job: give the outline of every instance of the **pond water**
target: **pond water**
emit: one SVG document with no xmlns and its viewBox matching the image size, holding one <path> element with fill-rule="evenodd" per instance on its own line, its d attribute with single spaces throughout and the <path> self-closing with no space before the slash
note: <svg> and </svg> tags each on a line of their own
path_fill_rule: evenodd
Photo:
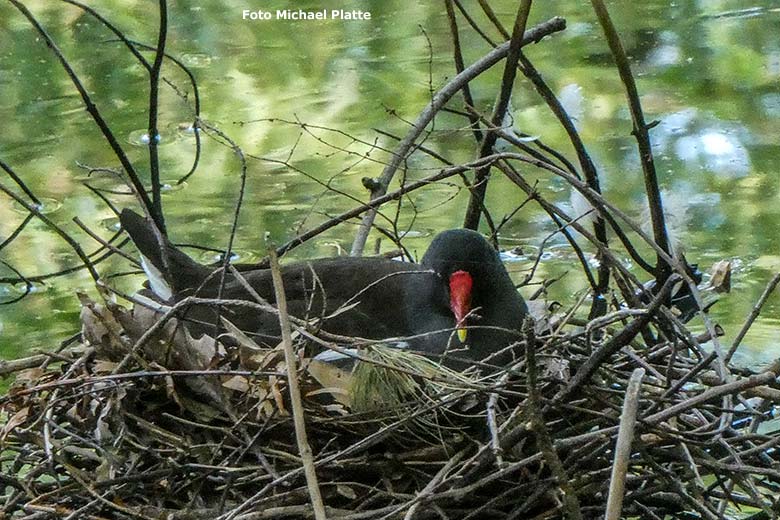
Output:
<svg viewBox="0 0 780 520">
<path fill-rule="evenodd" d="M 236 247 L 244 262 L 260 258 L 266 235 L 279 242 L 313 226 L 367 198 L 360 178 L 378 175 L 395 141 L 375 129 L 402 136 L 435 89 L 454 76 L 448 23 L 440 1 L 422 5 L 404 0 L 295 2 L 300 9 L 361 9 L 371 13 L 371 20 L 339 21 L 244 20 L 241 12 L 255 3 L 230 0 L 215 2 L 179 1 L 171 4 L 168 52 L 182 60 L 197 77 L 204 120 L 237 143 L 248 157 L 248 180 Z M 741 3 L 714 1 L 610 1 L 609 5 L 631 59 L 648 121 L 660 121 L 651 132 L 659 175 L 686 256 L 705 270 L 722 258 L 733 262 L 733 291 L 712 309 L 712 318 L 724 327 L 728 345 L 779 264 L 780 198 L 780 7 L 772 0 Z M 75 236 L 88 252 L 98 246 L 73 223 L 74 216 L 108 239 L 117 227 L 115 215 L 84 185 L 126 192 L 121 180 L 108 173 L 89 173 L 79 165 L 116 168 L 118 164 L 56 60 L 18 12 L 4 2 L 0 7 L 0 159 L 11 166 L 43 202 L 48 216 Z M 525 50 L 570 112 L 597 165 L 605 195 L 636 220 L 643 219 L 643 183 L 622 86 L 595 18 L 586 2 L 537 2 L 530 24 L 558 15 L 567 18 L 567 30 Z M 240 166 L 230 148 L 214 134 L 205 137 L 198 171 L 184 185 L 175 185 L 193 162 L 192 93 L 183 74 L 167 63 L 164 74 L 181 89 L 161 88 L 161 162 L 164 181 L 172 186 L 163 195 L 169 229 L 175 241 L 224 247 L 238 193 Z M 147 78 L 143 69 L 105 28 L 77 8 L 63 3 L 37 0 L 27 3 L 61 48 L 139 170 L 146 173 Z M 18 303 L 0 307 L 0 357 L 11 358 L 52 346 L 79 330 L 77 290 L 96 293 L 84 270 L 35 284 L 33 293 Z M 461 224 L 468 199 L 455 182 L 434 185 L 403 201 L 398 227 L 411 232 L 406 246 L 421 253 L 435 231 Z M 0 278 L 15 277 L 11 266 L 31 278 L 79 264 L 71 248 L 35 219 L 0 254 Z M 575 158 L 564 132 L 526 80 L 519 80 L 511 103 L 515 127 Z M 535 250 L 554 228 L 539 208 L 529 203 L 509 221 L 503 232 L 504 247 L 523 246 L 524 253 L 508 265 L 518 280 L 529 267 Z M 544 255 L 538 279 L 569 273 L 552 288 L 552 296 L 568 305 L 586 288 L 570 246 L 555 238 Z M 774 295 L 737 353 L 743 363 L 760 364 L 778 357 L 780 305 Z M 156 18 L 148 1 L 102 1 L 95 7 L 134 40 L 154 43 Z M 441 114 L 425 146 L 457 162 L 474 158 L 473 138 L 461 116 Z M 347 222 L 289 254 L 298 258 L 333 255 L 349 249 L 356 225 Z M 521 203 L 524 196 L 496 174 L 487 196 L 494 215 L 500 218 Z M 498 66 L 472 84 L 476 108 L 489 114 L 501 76 Z M 545 197 L 569 208 L 570 192 L 564 183 L 543 173 L 528 171 Z M 0 244 L 23 222 L 26 212 L 0 193 Z M 468 63 L 487 53 L 490 47 L 461 21 L 461 42 Z M 422 178 L 441 166 L 420 153 L 409 164 L 409 178 Z M 129 263 L 113 258 L 98 267 L 105 276 L 127 271 Z M 495 2 L 499 18 L 510 27 L 516 2 Z M 12 300 L 25 286 L 0 284 L 0 300 Z M 140 277 L 110 278 L 122 289 L 137 287 Z M 474 1 L 465 2 L 482 28 L 490 27 Z M 131 197 L 117 193 L 108 196 L 119 207 L 136 205 Z M 288 7 L 286 2 L 270 0 L 262 7 L 270 11 Z M 397 205 L 385 212 L 393 220 Z"/>
</svg>

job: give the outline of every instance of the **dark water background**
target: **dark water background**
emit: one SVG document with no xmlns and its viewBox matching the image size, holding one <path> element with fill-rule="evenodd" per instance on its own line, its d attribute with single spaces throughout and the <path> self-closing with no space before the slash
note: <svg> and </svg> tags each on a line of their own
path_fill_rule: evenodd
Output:
<svg viewBox="0 0 780 520">
<path fill-rule="evenodd" d="M 242 10 L 288 8 L 286 2 L 172 1 L 168 51 L 182 59 L 198 77 L 205 121 L 223 131 L 250 155 L 247 190 L 236 246 L 244 261 L 259 258 L 266 233 L 279 242 L 354 205 L 347 194 L 365 199 L 360 177 L 378 175 L 387 155 L 369 144 L 393 147 L 393 141 L 374 132 L 377 127 L 401 136 L 435 89 L 453 75 L 449 33 L 441 2 L 378 1 L 350 2 L 295 2 L 299 8 L 359 8 L 372 12 L 371 21 L 253 22 L 241 19 Z M 632 60 L 647 119 L 661 121 L 652 131 L 658 170 L 679 238 L 689 259 L 706 269 L 717 260 L 730 259 L 734 266 L 733 290 L 711 313 L 725 329 L 728 345 L 780 262 L 778 235 L 780 224 L 780 6 L 777 2 L 625 1 L 611 1 L 609 6 Z M 71 222 L 75 215 L 107 238 L 117 226 L 113 213 L 82 185 L 86 180 L 101 188 L 125 189 L 114 176 L 90 175 L 77 164 L 114 167 L 118 165 L 60 66 L 18 12 L 4 3 L 0 5 L 0 157 L 14 168 L 45 203 L 49 216 L 75 235 L 89 252 L 97 246 Z M 599 168 L 604 194 L 632 217 L 643 221 L 643 184 L 621 83 L 589 4 L 577 1 L 536 2 L 531 24 L 559 14 L 567 19 L 568 30 L 526 50 L 570 112 Z M 148 84 L 144 71 L 103 27 L 74 7 L 46 0 L 28 3 L 69 59 L 141 172 L 148 172 L 145 134 Z M 238 190 L 239 164 L 227 146 L 207 136 L 198 173 L 183 186 L 166 191 L 163 201 L 174 240 L 224 247 Z M 79 329 L 75 288 L 95 294 L 90 277 L 81 272 L 36 285 L 34 294 L 17 304 L 0 307 L 0 357 L 11 358 L 54 345 Z M 446 183 L 423 190 L 405 203 L 399 225 L 413 232 L 406 244 L 421 253 L 435 231 L 461 223 L 467 198 L 455 185 Z M 57 271 L 78 263 L 71 249 L 35 220 L 0 256 L 28 277 Z M 192 164 L 194 138 L 186 129 L 192 110 L 171 88 L 161 89 L 161 161 L 164 180 L 173 184 Z M 512 103 L 515 127 L 575 157 L 560 127 L 526 81 L 519 80 Z M 548 219 L 531 203 L 513 218 L 503 234 L 505 247 L 524 246 L 525 254 L 508 265 L 519 279 L 541 241 L 554 229 Z M 152 3 L 126 0 L 91 3 L 136 41 L 155 42 L 156 16 Z M 586 286 L 569 245 L 554 239 L 540 267 L 539 278 L 570 273 L 553 288 L 553 296 L 564 303 L 572 303 Z M 744 363 L 760 364 L 778 356 L 780 305 L 772 298 L 739 352 Z M 460 117 L 441 115 L 426 145 L 454 160 L 466 161 L 474 157 L 473 140 Z M 296 257 L 332 255 L 349 248 L 355 227 L 347 223 L 293 252 Z M 487 196 L 496 216 L 510 211 L 524 199 L 518 191 L 496 176 Z M 472 84 L 478 108 L 489 114 L 501 75 L 498 67 Z M 0 194 L 0 243 L 25 218 L 24 211 Z M 569 208 L 570 190 L 559 179 L 533 172 L 543 195 Z M 488 46 L 464 25 L 461 38 L 469 63 L 488 51 Z M 409 176 L 417 179 L 436 170 L 438 163 L 422 156 L 411 161 Z M 100 264 L 104 275 L 128 270 L 128 264 L 120 259 Z M 497 12 L 509 27 L 515 2 L 497 2 Z M 0 300 L 12 299 L 23 286 L 1 285 Z M 138 286 L 140 277 L 111 279 L 125 290 Z M 183 75 L 167 65 L 163 73 L 186 88 Z M 110 196 L 119 207 L 134 204 L 129 196 Z M 338 130 L 302 129 L 295 121 Z M 0 263 L 0 278 L 14 275 Z M 323 183 L 343 193 L 327 192 Z M 465 2 L 476 13 L 476 2 Z"/>
</svg>

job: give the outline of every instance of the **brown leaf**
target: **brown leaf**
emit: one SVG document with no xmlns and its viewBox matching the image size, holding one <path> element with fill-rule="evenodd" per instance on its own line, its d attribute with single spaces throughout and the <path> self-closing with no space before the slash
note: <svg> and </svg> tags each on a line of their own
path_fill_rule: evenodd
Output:
<svg viewBox="0 0 780 520">
<path fill-rule="evenodd" d="M 278 413 L 282 416 L 290 416 L 285 407 L 283 397 L 280 387 L 279 389 L 280 380 L 275 376 L 270 376 L 269 379 L 270 386 L 269 388 L 272 396 L 276 405 Z"/>
<path fill-rule="evenodd" d="M 222 383 L 223 387 L 236 391 L 243 392 L 247 392 L 250 387 L 249 383 L 246 377 L 240 376 L 233 376 L 228 379 Z"/>
<path fill-rule="evenodd" d="M 169 370 L 208 370 L 217 362 L 221 346 L 214 338 L 205 334 L 196 339 L 189 332 L 177 319 L 170 319 L 162 326 L 160 331 L 143 345 L 143 357 L 149 361 Z M 170 307 L 160 304 L 141 295 L 135 295 L 144 305 L 138 304 L 134 306 L 131 314 L 119 318 L 131 338 L 136 341 L 157 324 Z M 234 414 L 225 389 L 221 385 L 218 376 L 219 372 L 215 371 L 215 377 L 205 376 L 183 378 L 181 382 L 205 402 L 233 418 Z M 176 394 L 172 384 L 169 392 Z"/>
<path fill-rule="evenodd" d="M 353 379 L 352 373 L 344 370 L 330 363 L 324 362 L 317 360 L 311 360 L 308 366 L 308 373 L 322 386 L 324 391 L 332 395 L 333 399 L 342 404 L 349 407 L 352 403 L 351 394 L 351 388 Z M 316 395 L 322 391 L 309 392 L 309 395 Z"/>
<path fill-rule="evenodd" d="M 336 484 L 336 490 L 338 494 L 348 499 L 353 500 L 357 499 L 357 495 L 353 488 L 343 484 Z"/>
<path fill-rule="evenodd" d="M 45 373 L 43 369 L 36 367 L 17 372 L 14 381 L 14 388 L 25 388 L 33 386 L 39 383 L 42 377 Z"/>
<path fill-rule="evenodd" d="M 80 319 L 82 326 L 82 337 L 85 343 L 94 347 L 97 357 L 116 361 L 121 360 L 129 349 L 122 336 L 123 328 L 112 311 L 93 301 L 85 294 L 78 291 L 77 295 L 81 303 Z M 115 305 L 114 311 L 118 313 L 125 310 Z"/>
<path fill-rule="evenodd" d="M 9 419 L 0 431 L 0 441 L 4 442 L 7 436 L 16 428 L 21 425 L 25 423 L 29 414 L 30 408 L 28 407 L 24 407 L 19 410 L 12 416 Z"/>
<path fill-rule="evenodd" d="M 730 292 L 731 286 L 731 277 L 732 265 L 730 261 L 722 260 L 715 263 L 710 270 L 711 274 L 711 278 L 709 284 L 710 288 L 719 293 L 726 293 Z"/>
</svg>

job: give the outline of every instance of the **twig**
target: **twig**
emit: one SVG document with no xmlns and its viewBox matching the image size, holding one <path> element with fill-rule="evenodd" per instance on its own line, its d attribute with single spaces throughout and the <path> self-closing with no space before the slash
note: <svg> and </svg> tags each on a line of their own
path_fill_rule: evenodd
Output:
<svg viewBox="0 0 780 520">
<path fill-rule="evenodd" d="M 668 279 L 646 310 L 646 313 L 630 323 L 615 336 L 593 353 L 577 372 L 565 388 L 557 393 L 553 400 L 557 403 L 567 402 L 575 392 L 579 391 L 604 362 L 630 342 L 650 321 L 668 295 L 674 283 L 679 280 L 676 276 Z"/>
<path fill-rule="evenodd" d="M 448 460 L 434 476 L 420 493 L 410 502 L 404 505 L 400 510 L 409 506 L 409 508 L 404 517 L 404 520 L 412 520 L 417 509 L 422 501 L 426 499 L 447 477 L 449 473 L 461 460 L 465 454 L 465 450 L 461 450 Z M 392 514 L 389 514 L 382 518 L 390 518 Z"/>
<path fill-rule="evenodd" d="M 232 257 L 232 251 L 239 218 L 244 199 L 246 186 L 247 168 L 246 158 L 241 147 L 220 130 L 214 127 L 201 122 L 200 126 L 205 129 L 214 133 L 227 142 L 240 161 L 240 174 L 239 190 L 235 205 L 231 227 L 224 255 L 223 262 L 217 294 L 217 299 L 222 297 L 229 265 Z"/>
<path fill-rule="evenodd" d="M 137 263 L 137 260 L 127 253 L 102 238 L 93 231 L 77 217 L 73 217 L 73 222 L 83 230 L 88 235 L 102 246 L 102 248 L 119 255 L 120 256 L 133 263 Z M 118 236 L 116 233 L 112 239 Z"/>
<path fill-rule="evenodd" d="M 495 47 L 496 43 L 486 34 L 476 22 L 474 18 L 469 13 L 465 8 L 460 0 L 454 0 L 455 4 L 471 28 L 485 40 L 491 47 Z M 506 34 L 506 39 L 508 39 L 510 35 Z"/>
<path fill-rule="evenodd" d="M 487 0 L 478 0 L 478 2 L 483 11 L 488 18 L 493 24 L 499 32 L 504 39 L 508 39 L 512 36 L 508 32 L 503 26 L 490 5 Z"/>
<path fill-rule="evenodd" d="M 4 260 L 0 260 L 0 264 L 5 266 L 9 269 L 24 283 L 25 287 L 25 291 L 13 298 L 0 302 L 0 305 L 10 305 L 20 301 L 31 293 L 33 286 L 32 282 L 27 278 L 17 269 L 15 267 Z M 31 214 L 27 216 L 31 216 Z"/>
<path fill-rule="evenodd" d="M 776 273 L 767 285 L 745 322 L 733 341 L 732 345 L 727 352 L 724 358 L 725 363 L 729 363 L 731 359 L 755 320 L 759 315 L 761 310 L 771 294 L 780 282 L 780 273 Z"/>
<path fill-rule="evenodd" d="M 503 73 L 500 92 L 491 117 L 492 127 L 500 127 L 504 119 L 508 109 L 517 71 L 517 66 L 520 56 L 520 50 L 523 43 L 523 38 L 531 6 L 532 0 L 522 0 L 518 7 Z M 476 170 L 471 195 L 464 219 L 464 227 L 470 229 L 477 229 L 482 211 L 491 165 Z M 498 138 L 496 131 L 488 130 L 480 144 L 479 156 L 483 157 L 491 153 Z"/>
<path fill-rule="evenodd" d="M 27 214 L 21 223 L 0 243 L 0 251 L 1 251 L 16 239 L 21 233 L 27 225 L 33 219 L 34 215 L 30 214 Z"/>
<path fill-rule="evenodd" d="M 449 23 L 450 33 L 452 39 L 453 53 L 453 59 L 456 71 L 459 74 L 465 70 L 465 66 L 458 31 L 458 25 L 453 6 L 453 0 L 445 0 L 445 7 Z M 478 144 L 482 139 L 482 134 L 479 124 L 479 118 L 471 113 L 468 116 L 475 140 Z M 466 106 L 474 106 L 473 97 L 468 83 L 463 85 L 462 92 Z"/>
<path fill-rule="evenodd" d="M 700 394 L 642 419 L 642 421 L 648 424 L 653 425 L 660 423 L 685 411 L 696 407 L 718 397 L 735 393 L 754 387 L 765 385 L 776 380 L 778 375 L 773 372 L 765 372 L 708 389 Z"/>
<path fill-rule="evenodd" d="M 574 489 L 558 456 L 542 415 L 540 392 L 538 386 L 538 379 L 535 350 L 537 346 L 534 336 L 533 320 L 527 317 L 523 327 L 526 338 L 526 362 L 528 381 L 528 397 L 526 405 L 531 428 L 535 435 L 538 447 L 556 479 L 561 491 L 564 511 L 569 519 L 577 520 L 582 518 L 581 508 Z"/>
<path fill-rule="evenodd" d="M 420 180 L 408 183 L 401 188 L 373 199 L 366 203 L 336 216 L 305 233 L 299 235 L 276 249 L 277 255 L 282 255 L 300 245 L 311 238 L 341 223 L 358 216 L 368 210 L 372 211 L 389 201 L 398 199 L 406 194 L 439 181 L 479 167 L 502 158 L 506 154 L 495 154 L 472 162 L 446 168 L 435 174 Z M 258 263 L 259 267 L 268 266 L 266 261 Z"/>
<path fill-rule="evenodd" d="M 159 84 L 161 69 L 164 60 L 168 21 L 167 14 L 167 0 L 158 0 L 159 19 L 158 36 L 155 52 L 155 58 L 149 71 L 149 97 L 148 130 L 149 141 L 148 145 L 150 165 L 152 196 L 152 206 L 149 210 L 158 228 L 165 235 L 166 229 L 162 208 L 158 148 L 160 136 L 157 128 L 159 105 Z"/>
<path fill-rule="evenodd" d="M 398 168 L 413 150 L 417 139 L 422 133 L 438 111 L 466 84 L 506 57 L 509 51 L 509 42 L 498 47 L 454 77 L 451 81 L 436 93 L 431 101 L 414 122 L 410 131 L 399 144 L 390 161 L 384 169 L 378 180 L 380 186 L 376 196 L 383 196 Z M 554 18 L 527 31 L 521 45 L 526 45 L 565 28 L 565 21 L 561 18 Z M 351 251 L 351 256 L 359 256 L 363 250 L 376 213 L 376 209 L 370 209 L 363 218 L 360 228 L 353 243 Z"/>
<path fill-rule="evenodd" d="M 645 122 L 638 91 L 631 70 L 627 55 L 618 34 L 603 0 L 591 0 L 592 4 L 606 37 L 622 81 L 625 87 L 630 111 L 633 123 L 633 132 L 638 144 L 640 159 L 644 175 L 645 186 L 653 227 L 653 236 L 660 249 L 669 255 L 670 251 L 661 197 L 653 157 L 648 128 Z M 670 272 L 671 264 L 659 255 L 657 255 L 656 278 L 658 284 L 663 283 Z"/>
<path fill-rule="evenodd" d="M 80 246 L 70 235 L 39 210 L 37 206 L 28 202 L 2 184 L 0 184 L 0 191 L 4 192 L 22 206 L 30 213 L 34 215 L 50 228 L 66 242 L 69 244 L 76 254 L 81 260 L 95 281 L 99 280 L 99 275 L 95 269 L 93 264 L 89 259 Z"/>
<path fill-rule="evenodd" d="M 23 181 L 19 176 L 8 164 L 1 160 L 0 161 L 0 168 L 3 169 L 20 188 L 30 199 L 34 204 L 40 207 L 42 204 L 40 200 L 36 197 L 32 191 Z"/>
<path fill-rule="evenodd" d="M 614 456 L 605 516 L 605 520 L 620 520 L 625 487 L 625 482 L 631 450 L 638 408 L 641 385 L 645 372 L 644 368 L 638 368 L 633 371 L 627 387 Z"/>
<path fill-rule="evenodd" d="M 570 142 L 576 151 L 581 170 L 589 187 L 597 193 L 601 192 L 599 179 L 597 170 L 575 125 L 563 106 L 531 61 L 522 53 L 520 58 L 523 72 L 526 77 L 534 86 L 537 92 L 541 96 L 566 132 Z M 594 291 L 594 299 L 590 317 L 595 317 L 594 313 L 597 299 L 608 291 L 609 279 L 609 261 L 601 261 L 598 268 L 598 284 Z M 601 212 L 597 212 L 593 225 L 595 237 L 603 244 L 607 245 L 607 235 L 604 217 Z M 578 176 L 575 170 L 574 175 Z"/>
<path fill-rule="evenodd" d="M 499 430 L 497 418 L 496 409 L 498 402 L 498 393 L 491 393 L 487 405 L 487 423 L 490 434 L 490 444 L 491 450 L 496 460 L 496 464 L 499 468 L 503 466 L 502 450 L 500 440 Z"/>
<path fill-rule="evenodd" d="M 8 360 L 0 359 L 0 377 L 16 372 L 33 368 L 49 360 L 61 361 L 48 353 L 43 353 L 12 360 Z M 70 360 L 80 353 L 75 349 L 67 349 L 58 355 L 64 357 Z"/>
<path fill-rule="evenodd" d="M 278 259 L 273 248 L 269 248 L 269 256 L 271 264 L 271 270 L 277 306 L 279 310 L 279 323 L 280 323 L 287 375 L 289 392 L 292 406 L 295 434 L 299 452 L 304 469 L 311 502 L 316 520 L 327 520 L 325 509 L 317 479 L 312 451 L 307 438 L 304 416 L 305 412 L 303 406 L 298 381 L 297 363 L 292 341 L 291 326 L 288 316 L 286 298 Z"/>
<path fill-rule="evenodd" d="M 76 88 L 84 103 L 86 109 L 93 119 L 121 164 L 131 181 L 139 198 L 145 207 L 152 207 L 151 201 L 134 167 L 105 120 L 103 118 L 84 86 L 52 38 L 29 10 L 18 0 L 9 0 L 29 21 L 58 60 Z"/>
</svg>

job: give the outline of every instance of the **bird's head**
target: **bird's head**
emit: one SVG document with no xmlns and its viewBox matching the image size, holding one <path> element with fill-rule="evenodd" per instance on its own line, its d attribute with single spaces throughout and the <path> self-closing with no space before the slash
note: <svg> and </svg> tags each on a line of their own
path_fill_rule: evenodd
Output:
<svg viewBox="0 0 780 520">
<path fill-rule="evenodd" d="M 462 343 L 467 339 L 466 319 L 478 299 L 475 294 L 483 293 L 494 277 L 498 267 L 503 268 L 499 256 L 483 236 L 474 231 L 465 229 L 455 229 L 442 232 L 435 237 L 422 260 L 422 265 L 432 269 L 446 282 L 449 295 L 449 306 L 455 319 L 458 337 Z"/>
</svg>

